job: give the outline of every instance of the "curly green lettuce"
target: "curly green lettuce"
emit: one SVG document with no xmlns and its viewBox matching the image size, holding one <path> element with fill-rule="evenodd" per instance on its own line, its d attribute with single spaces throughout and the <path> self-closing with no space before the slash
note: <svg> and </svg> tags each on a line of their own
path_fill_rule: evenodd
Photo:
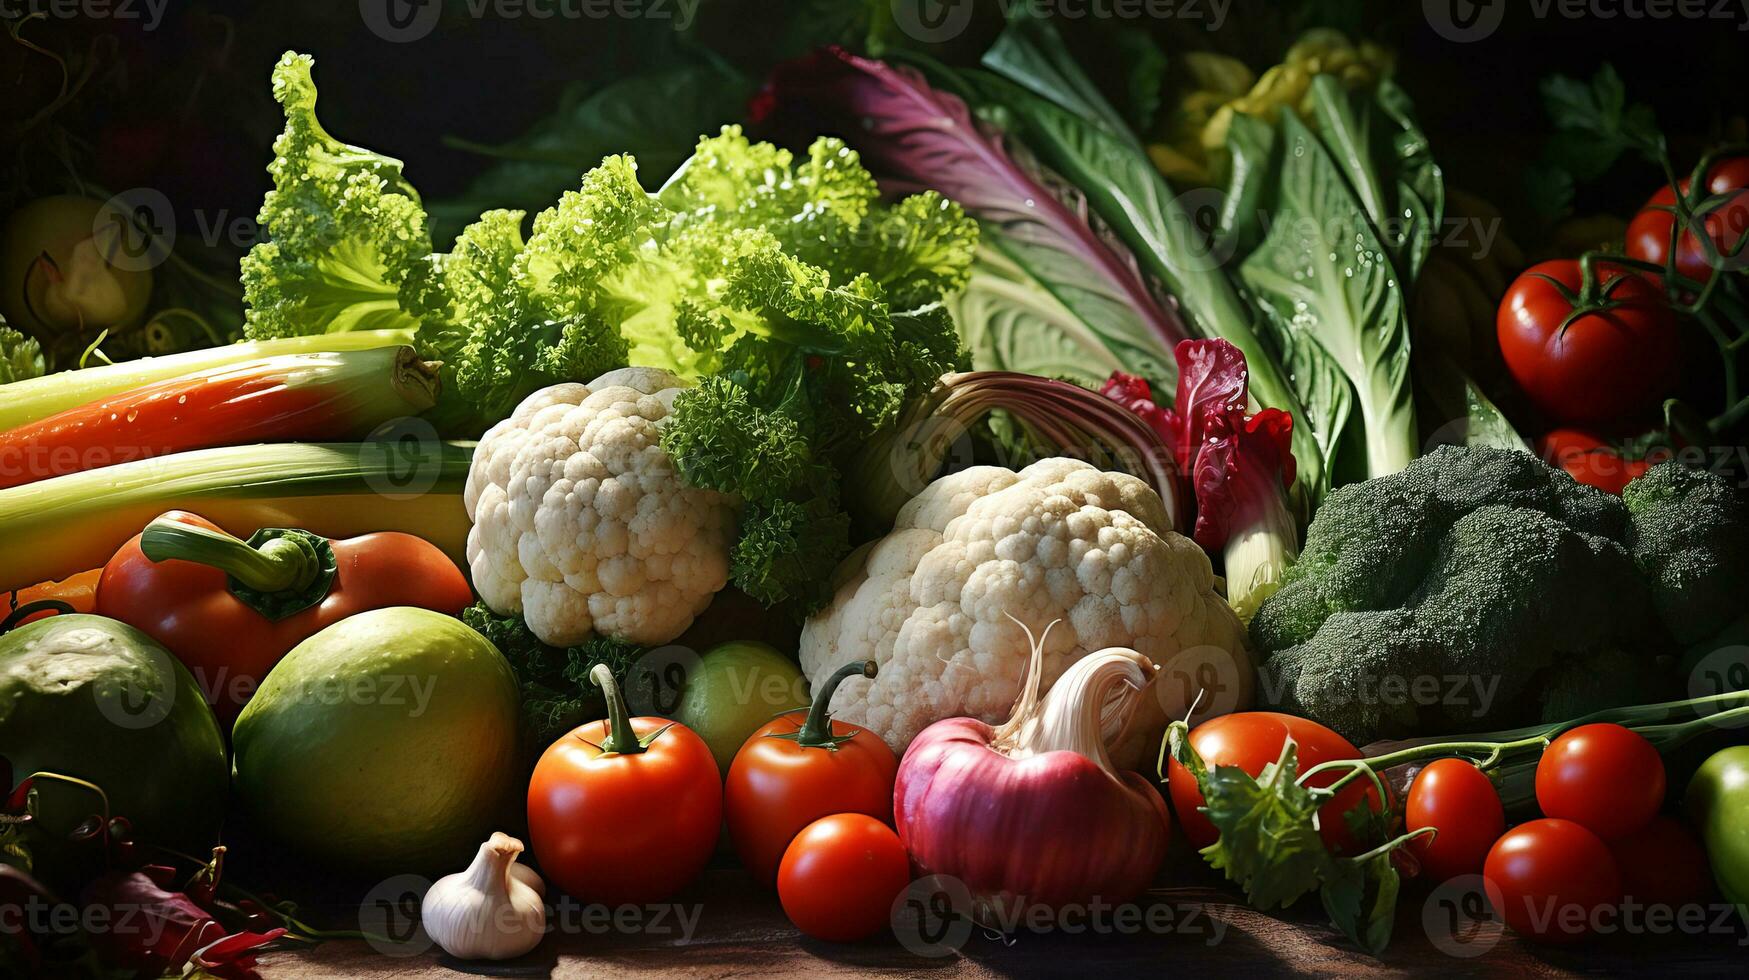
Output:
<svg viewBox="0 0 1749 980">
<path fill-rule="evenodd" d="M 339 141 L 323 128 L 315 116 L 316 93 L 310 56 L 287 52 L 272 71 L 273 96 L 284 108 L 285 128 L 274 144 L 275 157 L 267 167 L 275 186 L 265 197 L 257 219 L 269 239 L 253 246 L 240 265 L 246 307 L 245 330 L 252 340 L 331 332 L 416 327 L 429 317 L 444 315 L 448 303 L 438 279 L 425 210 L 417 193 L 404 177 L 401 161 Z"/>
<path fill-rule="evenodd" d="M 261 219 L 272 240 L 253 248 L 243 265 L 249 334 L 261 337 L 387 327 L 417 327 L 424 355 L 443 364 L 444 398 L 433 418 L 449 434 L 478 434 L 542 386 L 590 379 L 625 365 L 663 369 L 697 385 L 677 398 L 661 440 L 687 484 L 732 494 L 742 507 L 731 569 L 736 586 L 770 606 L 792 601 L 803 612 L 823 601 L 830 571 L 848 549 L 849 522 L 840 506 L 841 474 L 853 453 L 897 420 L 904 405 L 968 362 L 944 301 L 965 287 L 977 244 L 977 225 L 957 205 L 930 191 L 887 205 L 858 155 L 838 139 L 820 138 L 803 154 L 747 139 L 737 126 L 700 139 L 693 154 L 655 194 L 645 190 L 631 156 L 609 156 L 525 227 L 524 211 L 490 210 L 463 231 L 449 254 L 433 255 L 426 213 L 397 160 L 338 142 L 317 121 L 310 57 L 288 52 L 274 71 L 274 91 L 286 114 Z"/>
</svg>

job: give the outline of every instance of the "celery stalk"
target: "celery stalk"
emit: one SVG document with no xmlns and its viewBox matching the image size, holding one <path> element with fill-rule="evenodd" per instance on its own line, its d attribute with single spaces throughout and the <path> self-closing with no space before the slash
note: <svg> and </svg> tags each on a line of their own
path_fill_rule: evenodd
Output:
<svg viewBox="0 0 1749 980">
<path fill-rule="evenodd" d="M 8 430 L 83 404 L 155 382 L 231 364 L 279 355 L 357 350 L 408 344 L 413 340 L 411 330 L 384 330 L 304 336 L 238 344 L 86 368 L 0 385 L 0 431 Z"/>
<path fill-rule="evenodd" d="M 431 540 L 465 568 L 465 542 L 470 524 L 461 497 L 473 451 L 471 445 L 412 439 L 396 442 L 321 444 L 270 444 L 191 451 L 99 468 L 0 491 L 0 591 L 27 587 L 102 566 L 120 546 L 161 513 L 174 509 L 188 510 L 212 520 L 230 533 L 245 537 L 261 527 L 300 527 L 327 537 L 346 537 L 377 531 L 403 531 Z"/>
</svg>

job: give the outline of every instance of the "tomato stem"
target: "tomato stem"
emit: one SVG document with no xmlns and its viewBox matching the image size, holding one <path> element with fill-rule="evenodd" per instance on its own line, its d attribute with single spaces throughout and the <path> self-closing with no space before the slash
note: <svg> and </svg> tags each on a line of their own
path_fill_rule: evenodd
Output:
<svg viewBox="0 0 1749 980">
<path fill-rule="evenodd" d="M 606 664 L 596 664 L 590 673 L 590 680 L 603 691 L 608 713 L 608 733 L 599 746 L 603 752 L 624 755 L 638 754 L 646 751 L 646 744 L 639 739 L 633 729 L 629 714 L 611 670 Z"/>
<path fill-rule="evenodd" d="M 830 702 L 839 685 L 851 676 L 876 677 L 877 667 L 873 660 L 863 660 L 845 664 L 830 676 L 813 699 L 805 720 L 797 734 L 796 740 L 800 746 L 833 749 L 844 739 L 836 737 L 833 732 L 829 707 Z"/>
</svg>

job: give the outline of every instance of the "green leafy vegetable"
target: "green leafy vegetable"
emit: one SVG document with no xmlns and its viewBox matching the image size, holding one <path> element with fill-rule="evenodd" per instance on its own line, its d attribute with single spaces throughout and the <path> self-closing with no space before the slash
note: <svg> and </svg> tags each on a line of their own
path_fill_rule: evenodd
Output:
<svg viewBox="0 0 1749 980">
<path fill-rule="evenodd" d="M 0 385 L 40 377 L 46 373 L 46 363 L 40 346 L 35 339 L 10 327 L 4 320 L 0 318 Z"/>
<path fill-rule="evenodd" d="M 285 110 L 286 127 L 274 144 L 275 159 L 267 167 L 276 185 L 266 196 L 257 220 L 272 240 L 255 245 L 241 261 L 248 337 L 255 340 L 319 333 L 416 327 L 429 315 L 444 313 L 425 213 L 417 193 L 404 178 L 400 161 L 338 141 L 324 130 L 315 116 L 316 93 L 310 56 L 287 52 L 273 70 L 273 93 Z"/>
<path fill-rule="evenodd" d="M 1283 113 L 1281 123 L 1288 162 L 1281 167 L 1276 202 L 1280 210 L 1261 245 L 1241 265 L 1241 277 L 1273 319 L 1310 335 L 1353 385 L 1355 402 L 1365 423 L 1367 474 L 1378 477 L 1400 470 L 1416 457 L 1419 448 L 1410 377 L 1409 331 L 1400 277 L 1388 253 L 1321 142 L 1292 113 Z M 1315 93 L 1343 98 L 1340 87 L 1315 86 Z"/>
<path fill-rule="evenodd" d="M 1413 838 L 1413 834 L 1386 840 L 1383 819 L 1370 808 L 1361 808 L 1369 816 L 1368 839 L 1382 841 L 1375 849 L 1354 857 L 1339 856 L 1326 849 L 1317 825 L 1318 809 L 1332 800 L 1346 783 L 1371 773 L 1360 763 L 1338 781 L 1322 789 L 1305 785 L 1298 763 L 1296 742 L 1286 739 L 1279 758 L 1253 777 L 1234 765 L 1208 768 L 1188 739 L 1188 725 L 1180 720 L 1168 726 L 1166 748 L 1193 775 L 1204 798 L 1203 812 L 1219 833 L 1218 839 L 1200 852 L 1211 866 L 1242 887 L 1251 906 L 1262 910 L 1283 907 L 1316 890 L 1333 924 L 1361 948 L 1378 956 L 1390 942 L 1400 881 L 1390 853 Z"/>
<path fill-rule="evenodd" d="M 531 762 L 555 740 L 583 723 L 608 717 L 601 689 L 589 681 L 589 672 L 598 664 L 606 664 L 622 687 L 643 649 L 621 641 L 596 636 L 580 646 L 560 649 L 540 643 L 517 616 L 499 616 L 479 602 L 462 611 L 461 620 L 492 643 L 506 659 L 515 674 L 521 699 L 521 726 L 525 753 Z"/>
</svg>

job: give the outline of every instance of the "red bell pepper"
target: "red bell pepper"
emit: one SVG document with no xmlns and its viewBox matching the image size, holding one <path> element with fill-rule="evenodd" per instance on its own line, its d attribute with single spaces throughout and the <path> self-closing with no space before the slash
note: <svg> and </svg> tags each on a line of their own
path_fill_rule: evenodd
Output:
<svg viewBox="0 0 1749 980">
<path fill-rule="evenodd" d="M 152 636 L 188 667 L 222 720 L 232 722 L 269 670 L 297 644 L 326 627 L 359 612 L 393 606 L 416 606 L 456 616 L 473 600 L 472 590 L 459 569 L 439 548 L 413 535 L 385 531 L 333 542 L 301 529 L 262 528 L 244 542 L 197 515 L 172 510 L 156 519 L 118 550 L 105 566 L 98 584 L 97 613 L 122 621 Z"/>
</svg>

